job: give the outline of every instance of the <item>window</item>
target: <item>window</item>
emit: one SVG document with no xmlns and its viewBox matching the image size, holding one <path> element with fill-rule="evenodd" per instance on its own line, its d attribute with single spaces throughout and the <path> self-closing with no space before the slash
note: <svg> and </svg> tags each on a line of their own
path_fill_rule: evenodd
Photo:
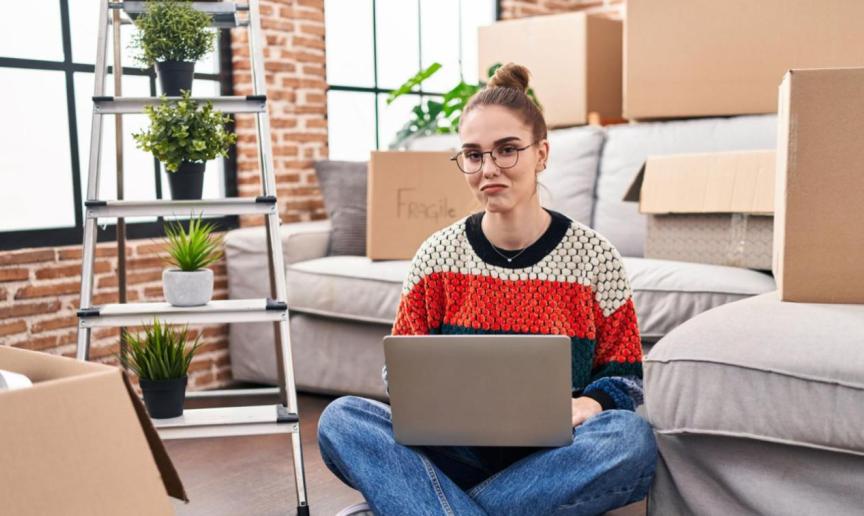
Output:
<svg viewBox="0 0 864 516">
<path fill-rule="evenodd" d="M 325 4 L 329 153 L 331 159 L 368 161 L 370 150 L 386 148 L 409 117 L 412 109 L 427 97 L 440 97 L 456 85 L 461 78 L 470 83 L 477 83 L 477 27 L 492 24 L 498 17 L 498 6 L 495 0 L 326 0 Z M 388 94 L 409 78 L 434 62 L 442 63 L 442 69 L 422 84 L 419 91 L 398 98 L 390 105 L 385 104 Z"/>
<path fill-rule="evenodd" d="M 0 79 L 4 85 L 0 108 L 4 121 L 0 129 L 0 195 L 0 249 L 81 243 L 89 157 L 90 132 L 100 0 L 32 0 L 9 3 L 0 19 Z M 168 197 L 165 175 L 152 155 L 137 149 L 131 134 L 148 124 L 145 114 L 123 116 L 124 185 L 125 198 L 143 200 Z M 196 64 L 194 95 L 199 96 L 231 95 L 230 36 L 226 29 L 219 34 L 216 52 Z M 153 71 L 139 68 L 129 45 L 135 26 L 122 25 L 123 96 L 155 96 L 158 91 Z M 105 116 L 103 123 L 100 199 L 116 198 L 114 116 Z M 205 182 L 204 197 L 236 196 L 235 162 L 233 158 L 209 162 Z M 162 235 L 162 224 L 155 217 L 130 219 L 127 223 L 127 237 L 134 238 Z M 100 241 L 115 239 L 114 219 L 107 219 L 98 234 Z M 213 221 L 224 228 L 237 226 L 237 217 L 222 217 Z M 113 75 L 106 76 L 106 95 L 113 95 Z M 109 40 L 107 62 L 111 65 L 113 44 Z"/>
</svg>

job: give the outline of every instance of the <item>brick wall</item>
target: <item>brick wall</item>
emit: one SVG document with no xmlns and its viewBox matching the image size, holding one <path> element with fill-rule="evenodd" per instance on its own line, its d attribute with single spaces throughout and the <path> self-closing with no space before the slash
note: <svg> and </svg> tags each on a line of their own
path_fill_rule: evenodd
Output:
<svg viewBox="0 0 864 516">
<path fill-rule="evenodd" d="M 313 160 L 327 157 L 326 96 L 323 0 L 262 1 L 262 22 L 266 43 L 264 49 L 273 150 L 281 217 L 284 222 L 326 218 L 312 167 Z M 81 260 L 81 245 L 0 251 L 0 343 L 74 357 L 77 341 L 76 310 L 79 304 Z M 162 301 L 161 283 L 162 259 L 161 244 L 147 239 L 127 242 L 127 289 L 129 301 Z M 203 334 L 203 343 L 190 368 L 190 390 L 225 386 L 231 379 L 226 325 L 190 328 Z M 260 191 L 254 118 L 245 114 L 237 119 L 238 145 L 238 189 L 241 196 L 256 196 Z M 116 242 L 98 245 L 94 286 L 94 303 L 108 303 L 117 301 Z M 245 28 L 232 33 L 234 79 L 236 94 L 251 93 L 251 77 Z M 90 356 L 96 361 L 117 364 L 119 348 L 118 329 L 94 329 Z M 215 265 L 215 299 L 227 298 L 227 282 L 224 262 Z M 260 224 L 264 220 L 242 217 L 242 226 Z"/>
<path fill-rule="evenodd" d="M 324 219 L 326 214 L 314 172 L 313 161 L 327 157 L 326 91 L 324 27 L 324 1 L 320 0 L 266 1 L 261 3 L 266 79 L 271 125 L 271 137 L 281 220 L 285 222 Z M 238 116 L 238 189 L 241 196 L 259 196 L 260 176 L 254 118 L 250 115 Z M 235 94 L 251 94 L 252 88 L 247 30 L 234 30 L 232 40 Z M 262 216 L 245 216 L 240 220 L 243 226 L 263 224 Z"/>
<path fill-rule="evenodd" d="M 0 340 L 5 344 L 27 349 L 75 357 L 77 341 L 77 310 L 79 303 L 81 260 L 81 245 L 66 247 L 30 249 L 0 253 Z M 127 245 L 127 298 L 129 302 L 162 301 L 161 276 L 166 255 L 159 240 L 131 240 Z M 230 379 L 230 365 L 227 352 L 227 325 L 206 327 L 190 327 L 194 335 L 202 332 L 203 345 L 190 368 L 190 387 L 194 389 L 223 383 Z M 97 245 L 93 298 L 94 304 L 118 302 L 116 242 Z M 92 330 L 91 360 L 118 365 L 119 341 L 119 328 L 99 328 Z M 227 280 L 224 261 L 214 265 L 214 299 L 227 299 Z"/>
<path fill-rule="evenodd" d="M 580 11 L 607 16 L 612 18 L 621 19 L 624 15 L 624 0 L 501 0 L 501 6 L 500 10 L 502 19 L 509 19 L 574 11 Z"/>
</svg>

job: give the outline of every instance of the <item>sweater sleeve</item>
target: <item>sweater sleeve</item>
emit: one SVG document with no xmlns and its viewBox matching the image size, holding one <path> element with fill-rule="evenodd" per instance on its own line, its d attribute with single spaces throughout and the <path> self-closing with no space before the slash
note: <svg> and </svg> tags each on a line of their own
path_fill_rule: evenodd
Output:
<svg viewBox="0 0 864 516">
<path fill-rule="evenodd" d="M 594 317 L 596 333 L 596 343 L 590 381 L 580 394 L 598 401 L 604 410 L 613 409 L 633 410 L 643 402 L 642 367 L 642 349 L 636 312 L 627 275 L 620 254 L 610 243 L 604 241 L 604 249 L 592 287 L 594 291 Z"/>
</svg>

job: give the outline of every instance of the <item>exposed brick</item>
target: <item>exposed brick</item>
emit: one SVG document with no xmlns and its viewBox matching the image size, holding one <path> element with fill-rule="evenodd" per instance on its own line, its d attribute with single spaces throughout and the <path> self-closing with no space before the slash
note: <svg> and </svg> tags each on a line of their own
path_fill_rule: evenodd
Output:
<svg viewBox="0 0 864 516">
<path fill-rule="evenodd" d="M 147 269 L 168 267 L 170 265 L 167 261 L 165 257 L 153 256 L 148 257 L 138 258 L 132 258 L 127 260 L 127 265 L 128 269 Z"/>
<path fill-rule="evenodd" d="M 14 317 L 19 317 L 37 314 L 48 314 L 53 313 L 59 310 L 61 305 L 59 301 L 51 302 L 27 303 L 16 303 L 9 306 L 0 307 L 0 319 L 6 319 Z"/>
<path fill-rule="evenodd" d="M 43 320 L 32 323 L 32 332 L 37 333 L 71 327 L 77 327 L 78 317 L 72 314 L 71 316 L 67 316 Z"/>
<path fill-rule="evenodd" d="M 67 279 L 80 276 L 82 268 L 80 264 L 74 264 L 70 265 L 54 266 L 43 267 L 36 270 L 35 274 L 37 279 L 52 279 L 63 278 Z M 112 266 L 110 262 L 106 261 L 96 261 L 93 269 L 94 273 L 106 273 L 112 271 Z"/>
<path fill-rule="evenodd" d="M 135 272 L 127 273 L 126 284 L 129 285 L 133 285 L 157 281 L 161 281 L 162 277 L 162 270 L 157 271 L 153 271 Z M 99 279 L 98 284 L 98 289 L 117 287 L 119 281 L 118 276 L 107 276 Z"/>
<path fill-rule="evenodd" d="M 83 255 L 82 248 L 80 246 L 72 248 L 64 248 L 59 250 L 59 260 L 80 260 Z M 115 243 L 113 246 L 107 246 L 103 245 L 97 246 L 95 253 L 97 258 L 110 257 L 117 257 L 117 248 Z M 127 253 L 130 248 L 127 244 Z"/>
<path fill-rule="evenodd" d="M 36 351 L 40 351 L 51 348 L 56 346 L 58 338 L 55 334 L 50 336 L 34 337 L 24 339 L 10 343 L 14 347 Z"/>
<path fill-rule="evenodd" d="M 0 282 L 21 281 L 29 279 L 29 269 L 23 268 L 2 268 L 0 271 Z"/>
<path fill-rule="evenodd" d="M 325 28 L 323 24 L 306 23 L 302 23 L 298 26 L 301 33 L 321 36 L 325 36 Z"/>
<path fill-rule="evenodd" d="M 39 249 L 37 250 L 29 250 L 6 252 L 0 253 L 0 266 L 24 264 L 27 263 L 34 263 L 48 261 L 53 261 L 55 257 L 55 251 L 52 249 Z"/>
<path fill-rule="evenodd" d="M 10 335 L 23 332 L 27 330 L 27 323 L 23 320 L 16 321 L 5 323 L 0 323 L 0 336 Z"/>
<path fill-rule="evenodd" d="M 15 299 L 28 299 L 44 297 L 51 297 L 79 292 L 80 288 L 80 282 L 74 281 L 72 282 L 56 283 L 44 285 L 31 285 L 18 289 L 15 295 Z"/>
<path fill-rule="evenodd" d="M 6 288 L 0 287 L 0 301 L 4 301 L 6 300 L 8 296 L 8 292 Z"/>
<path fill-rule="evenodd" d="M 144 256 L 162 253 L 166 252 L 167 244 L 163 242 L 155 243 L 142 244 L 135 246 L 135 256 Z"/>
</svg>

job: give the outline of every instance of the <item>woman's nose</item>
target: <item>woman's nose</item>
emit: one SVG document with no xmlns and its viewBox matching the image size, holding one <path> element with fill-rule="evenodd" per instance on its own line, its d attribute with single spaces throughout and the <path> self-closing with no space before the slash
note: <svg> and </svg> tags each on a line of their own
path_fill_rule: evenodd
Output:
<svg viewBox="0 0 864 516">
<path fill-rule="evenodd" d="M 494 162 L 490 155 L 486 155 L 481 166 L 481 171 L 484 176 L 492 176 L 496 175 L 501 171 L 498 167 Z"/>
</svg>

